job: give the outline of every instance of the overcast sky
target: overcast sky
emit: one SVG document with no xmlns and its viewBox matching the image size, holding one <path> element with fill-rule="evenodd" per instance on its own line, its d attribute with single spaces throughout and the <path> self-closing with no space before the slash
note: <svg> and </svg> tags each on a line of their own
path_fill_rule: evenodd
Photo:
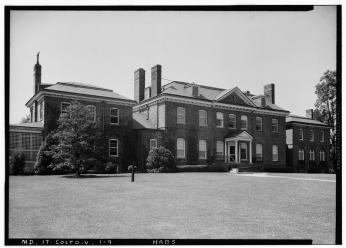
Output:
<svg viewBox="0 0 346 248">
<path fill-rule="evenodd" d="M 15 11 L 11 12 L 10 53 L 10 123 L 17 123 L 30 111 L 24 105 L 33 95 L 34 88 L 33 69 L 36 59 L 36 53 L 40 50 L 40 62 L 42 66 L 42 83 L 71 82 L 79 82 L 92 84 L 111 89 L 133 100 L 133 72 L 140 67 L 146 69 L 146 86 L 150 86 L 150 68 L 156 64 L 162 64 L 162 78 L 190 82 L 229 89 L 237 86 L 243 91 L 247 90 L 255 94 L 262 94 L 264 84 L 275 83 L 276 91 L 276 104 L 294 114 L 305 115 L 305 109 L 313 108 L 316 98 L 315 87 L 325 70 L 336 70 L 336 8 L 331 6 L 320 7 L 308 12 L 139 12 L 116 12 L 54 11 Z M 163 84 L 170 82 L 163 80 Z"/>
</svg>

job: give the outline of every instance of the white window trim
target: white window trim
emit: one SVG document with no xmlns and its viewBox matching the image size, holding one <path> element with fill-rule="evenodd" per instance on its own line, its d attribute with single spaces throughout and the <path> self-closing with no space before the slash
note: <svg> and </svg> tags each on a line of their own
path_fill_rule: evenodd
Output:
<svg viewBox="0 0 346 248">
<path fill-rule="evenodd" d="M 237 127 L 236 122 L 237 118 L 235 114 L 228 114 L 228 128 L 231 129 L 236 129 L 236 125 Z M 233 127 L 229 127 L 230 119 L 231 119 L 230 116 L 234 117 L 234 127 L 232 128 Z"/>
<path fill-rule="evenodd" d="M 241 161 L 245 161 L 248 160 L 248 144 L 243 142 L 240 144 L 240 159 Z M 241 144 L 246 144 L 245 148 L 246 146 L 246 154 L 245 152 L 246 158 L 241 158 L 241 148 L 242 150 Z"/>
<path fill-rule="evenodd" d="M 263 131 L 263 121 L 262 117 L 256 117 L 255 120 L 255 131 Z M 257 119 L 260 119 L 261 127 L 259 130 L 256 129 L 257 125 Z"/>
<path fill-rule="evenodd" d="M 216 122 L 216 127 L 219 128 L 223 128 L 224 126 L 224 113 L 220 112 L 216 112 L 216 120 L 219 120 L 218 119 L 218 114 L 221 114 L 222 118 L 221 119 L 221 126 L 219 126 L 217 125 L 217 121 Z"/>
<path fill-rule="evenodd" d="M 323 143 L 325 139 L 325 137 L 324 139 L 325 133 L 322 129 L 320 132 L 320 135 L 323 139 L 320 138 L 320 142 Z M 322 135 L 321 136 L 321 134 L 322 134 Z"/>
<path fill-rule="evenodd" d="M 319 153 L 319 158 L 320 162 L 325 162 L 326 161 L 325 154 L 325 150 L 320 150 Z M 323 153 L 323 160 L 321 160 L 321 156 Z"/>
<path fill-rule="evenodd" d="M 177 124 L 186 124 L 186 115 L 185 108 L 181 107 L 177 107 Z M 178 120 L 179 120 L 178 116 L 183 117 L 183 122 L 179 122 Z M 183 111 L 184 114 L 182 115 L 178 115 L 179 112 L 178 109 Z"/>
<path fill-rule="evenodd" d="M 207 140 L 199 140 L 198 145 L 198 153 L 199 151 L 198 155 L 198 159 L 200 160 L 204 160 L 207 159 L 207 149 L 208 151 L 207 144 Z M 205 152 L 205 156 L 204 157 L 200 157 L 200 151 L 201 153 L 200 147 L 201 141 L 204 141 L 205 143 L 205 151 L 202 152 Z"/>
<path fill-rule="evenodd" d="M 119 157 L 119 140 L 117 139 L 109 139 L 109 156 L 112 157 Z M 110 145 L 111 141 L 112 141 L 115 140 L 117 141 L 117 148 L 116 146 L 117 150 L 116 148 L 117 152 L 117 155 L 112 155 L 110 154 L 111 146 Z M 114 148 L 116 147 L 111 147 Z"/>
<path fill-rule="evenodd" d="M 242 115 L 241 118 L 241 130 L 247 130 L 248 128 L 248 119 L 247 115 Z M 242 123 L 243 123 L 242 117 L 246 117 L 245 121 L 246 119 L 246 127 L 242 127 Z"/>
<path fill-rule="evenodd" d="M 120 112 L 119 108 L 110 108 L 110 121 L 110 125 L 119 125 L 120 121 Z M 116 123 L 112 123 L 111 121 L 111 117 L 118 117 L 118 122 Z M 118 115 L 116 116 L 111 114 L 112 113 L 112 109 L 117 109 L 117 111 Z"/>
<path fill-rule="evenodd" d="M 198 111 L 199 115 L 199 126 L 206 127 L 208 126 L 208 115 L 207 111 L 203 110 L 200 110 Z M 202 124 L 201 121 L 201 113 L 204 112 L 205 114 L 206 124 Z"/>
<path fill-rule="evenodd" d="M 278 145 L 272 145 L 272 161 L 275 162 L 279 161 L 279 150 Z M 276 146 L 277 150 L 277 155 L 276 153 L 277 158 L 278 159 L 274 160 L 274 155 L 273 150 L 274 152 L 274 146 Z"/>
<path fill-rule="evenodd" d="M 273 118 L 272 121 L 272 132 L 277 133 L 279 130 L 279 126 L 278 119 Z M 273 125 L 274 127 L 273 122 L 275 119 L 276 121 L 276 126 L 275 124 L 276 130 L 273 130 Z"/>
<path fill-rule="evenodd" d="M 316 156 L 315 151 L 314 149 L 310 149 L 309 152 L 309 161 L 314 161 L 316 160 L 316 157 L 315 154 Z M 312 156 L 310 155 L 313 155 L 313 160 L 311 158 Z"/>
<path fill-rule="evenodd" d="M 155 148 L 157 148 L 157 139 L 150 139 L 149 145 L 150 149 Z M 155 146 L 151 146 L 152 141 L 155 141 Z"/>
<path fill-rule="evenodd" d="M 176 145 L 177 149 L 176 150 L 177 159 L 185 159 L 186 157 L 186 143 L 184 138 L 177 138 Z M 183 156 L 178 156 L 178 140 L 182 140 L 183 141 L 184 149 L 183 148 L 184 153 Z"/>
<path fill-rule="evenodd" d="M 65 104 L 69 104 L 67 105 L 71 106 L 71 103 L 67 102 L 61 102 L 61 107 L 60 111 L 61 109 L 60 114 L 64 113 L 63 112 L 63 110 L 62 105 Z"/>
<path fill-rule="evenodd" d="M 96 114 L 97 116 L 96 111 L 96 106 L 94 105 L 88 105 L 85 107 L 89 108 L 87 107 L 93 107 L 95 109 L 94 113 L 93 122 L 96 122 Z"/>
<path fill-rule="evenodd" d="M 303 148 L 299 148 L 298 151 L 298 161 L 305 161 L 305 150 Z M 300 159 L 300 155 L 302 152 L 302 159 Z"/>
<path fill-rule="evenodd" d="M 261 143 L 257 143 L 256 146 L 256 158 L 257 160 L 257 155 L 259 155 L 259 153 L 257 151 L 257 145 L 260 145 L 261 147 L 261 153 L 260 153 L 262 161 L 263 161 L 263 144 Z"/>
</svg>

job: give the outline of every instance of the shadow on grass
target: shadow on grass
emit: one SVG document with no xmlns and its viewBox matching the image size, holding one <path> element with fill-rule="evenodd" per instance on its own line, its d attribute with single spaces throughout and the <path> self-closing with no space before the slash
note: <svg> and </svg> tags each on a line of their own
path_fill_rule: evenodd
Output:
<svg viewBox="0 0 346 248">
<path fill-rule="evenodd" d="M 118 174 L 104 175 L 100 174 L 102 175 L 85 174 L 83 174 L 78 177 L 75 176 L 75 174 L 70 174 L 72 175 L 65 175 L 60 177 L 62 178 L 75 179 L 79 179 L 96 178 L 109 178 L 126 177 L 130 177 L 130 175 Z"/>
</svg>

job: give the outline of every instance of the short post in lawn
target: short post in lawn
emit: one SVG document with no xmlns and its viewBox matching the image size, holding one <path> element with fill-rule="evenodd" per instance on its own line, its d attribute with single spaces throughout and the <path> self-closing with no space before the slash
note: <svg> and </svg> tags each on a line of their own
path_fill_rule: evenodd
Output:
<svg viewBox="0 0 346 248">
<path fill-rule="evenodd" d="M 132 171 L 131 172 L 131 182 L 134 182 L 134 177 L 135 171 L 133 163 L 131 166 Z"/>
</svg>

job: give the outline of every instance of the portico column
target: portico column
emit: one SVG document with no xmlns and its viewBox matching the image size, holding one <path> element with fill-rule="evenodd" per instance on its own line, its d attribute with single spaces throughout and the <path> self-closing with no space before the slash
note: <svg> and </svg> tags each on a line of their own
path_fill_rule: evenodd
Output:
<svg viewBox="0 0 346 248">
<path fill-rule="evenodd" d="M 250 139 L 250 148 L 249 146 L 250 158 L 249 163 L 252 164 L 252 142 Z"/>
<path fill-rule="evenodd" d="M 238 140 L 235 140 L 235 163 L 238 163 Z"/>
<path fill-rule="evenodd" d="M 228 155 L 227 150 L 227 141 L 224 141 L 224 159 L 226 164 L 227 162 L 227 153 Z"/>
</svg>

